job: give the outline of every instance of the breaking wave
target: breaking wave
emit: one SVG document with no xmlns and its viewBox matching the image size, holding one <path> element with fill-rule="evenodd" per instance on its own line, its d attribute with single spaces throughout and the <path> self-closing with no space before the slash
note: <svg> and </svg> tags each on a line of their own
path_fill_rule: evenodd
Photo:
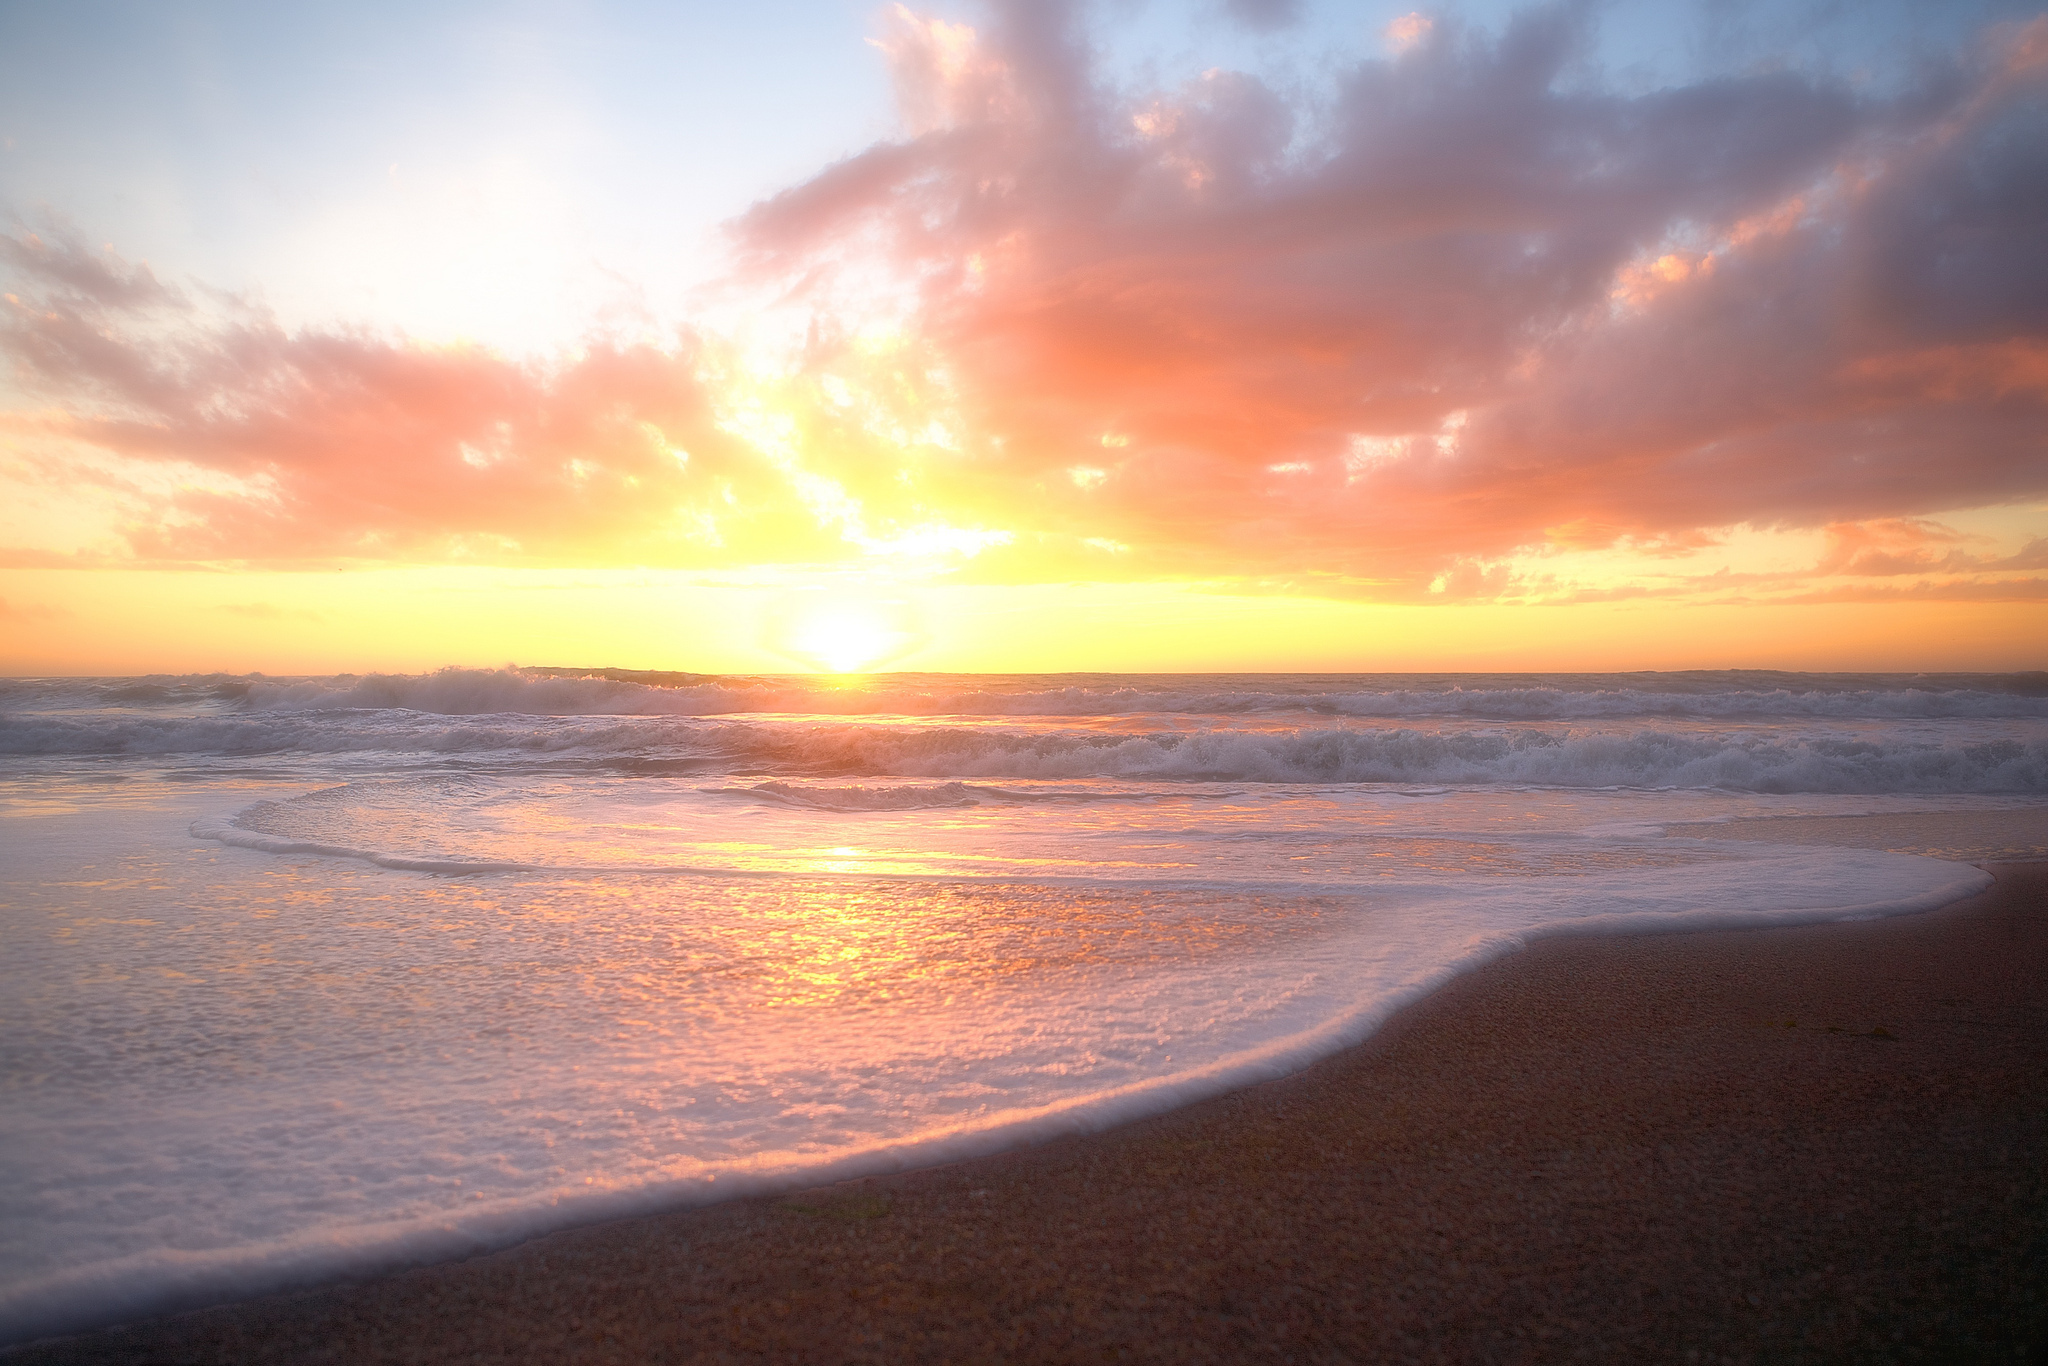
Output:
<svg viewBox="0 0 2048 1366">
<path fill-rule="evenodd" d="M 1020 800 L 1019 795 L 971 785 L 977 781 L 1102 779 L 1276 783 L 1498 784 L 1575 788 L 1691 788 L 1766 793 L 2048 793 L 2048 741 L 2004 738 L 1964 742 L 1770 730 L 1708 730 L 1626 726 L 1521 727 L 1316 725 L 1282 728 L 1111 732 L 1069 727 L 678 718 L 485 716 L 458 718 L 398 712 L 298 713 L 188 718 L 13 717 L 0 724 L 0 752 L 37 756 L 397 756 L 419 765 L 498 764 L 649 776 L 715 772 L 767 778 L 922 778 L 942 784 L 919 788 L 801 790 L 768 783 L 745 790 L 752 796 L 793 805 L 871 802 L 874 810 Z"/>
<path fill-rule="evenodd" d="M 40 712 L 95 708 L 210 707 L 237 714 L 400 710 L 444 716 L 718 716 L 750 713 L 996 717 L 1171 714 L 1239 716 L 1299 712 L 1356 718 L 1563 721 L 1641 717 L 1710 719 L 1827 718 L 1847 719 L 2048 718 L 2048 674 L 1845 675 L 1731 671 L 1658 674 L 1504 675 L 886 675 L 853 680 L 799 676 L 725 676 L 619 671 L 451 668 L 423 675 L 352 675 L 292 679 L 223 675 L 136 679 L 14 680 L 0 685 L 0 710 Z"/>
<path fill-rule="evenodd" d="M 1128 736 L 1036 734 L 954 728 L 835 727 L 813 729 L 801 737 L 802 754 L 781 753 L 783 736 L 770 733 L 763 757 L 787 761 L 802 758 L 823 771 L 933 777 L 1037 779 L 1111 778 L 1284 783 L 1500 784 L 1576 788 L 1705 788 L 1767 793 L 2048 792 L 2048 744 L 2004 741 L 1957 745 L 1819 738 L 1770 738 L 1636 730 L 1622 733 L 1526 730 L 1501 732 L 1319 729 Z"/>
</svg>

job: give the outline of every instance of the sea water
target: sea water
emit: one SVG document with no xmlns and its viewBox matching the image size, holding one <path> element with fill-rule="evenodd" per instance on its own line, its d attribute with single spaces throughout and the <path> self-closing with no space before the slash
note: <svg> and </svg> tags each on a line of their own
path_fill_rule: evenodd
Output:
<svg viewBox="0 0 2048 1366">
<path fill-rule="evenodd" d="M 890 676 L 849 680 L 504 670 L 401 677 L 10 680 L 0 687 L 0 1342 L 506 1243 L 575 1222 L 942 1161 L 1135 1117 L 1296 1068 L 1351 1042 L 1450 976 L 1545 933 L 1777 924 L 1929 909 L 1986 884 L 1966 859 L 2048 853 L 1986 845 L 1919 854 L 1662 834 L 1741 817 L 2020 811 L 2048 808 L 2048 676 L 1704 674 L 1541 676 Z"/>
</svg>

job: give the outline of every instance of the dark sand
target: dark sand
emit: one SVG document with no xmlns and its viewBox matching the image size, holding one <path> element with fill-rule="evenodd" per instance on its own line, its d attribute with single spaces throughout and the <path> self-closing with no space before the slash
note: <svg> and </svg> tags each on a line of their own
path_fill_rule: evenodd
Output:
<svg viewBox="0 0 2048 1366">
<path fill-rule="evenodd" d="M 1460 980 L 1360 1047 L 1299 1075 L 1116 1130 L 941 1169 L 562 1233 L 495 1255 L 31 1346 L 11 1362 L 861 1360 L 2043 1361 L 2048 1338 L 2048 864 L 2001 866 L 1994 891 L 1946 910 L 1880 922 L 1638 938 L 1550 940 Z"/>
</svg>

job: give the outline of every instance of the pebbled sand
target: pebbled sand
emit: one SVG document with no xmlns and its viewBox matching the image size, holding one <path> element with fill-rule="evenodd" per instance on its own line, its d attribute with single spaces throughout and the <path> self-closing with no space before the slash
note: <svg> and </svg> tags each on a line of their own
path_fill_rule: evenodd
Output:
<svg viewBox="0 0 2048 1366">
<path fill-rule="evenodd" d="M 1543 943 L 1463 979 L 1402 1016 L 1368 1044 L 1295 1076 L 1110 1132 L 930 1171 L 572 1231 L 486 1257 L 31 1346 L 5 1357 L 24 1362 L 885 1361 L 2048 1361 L 2048 864 L 2001 865 L 1990 893 L 1932 914 L 1835 926 Z"/>
</svg>

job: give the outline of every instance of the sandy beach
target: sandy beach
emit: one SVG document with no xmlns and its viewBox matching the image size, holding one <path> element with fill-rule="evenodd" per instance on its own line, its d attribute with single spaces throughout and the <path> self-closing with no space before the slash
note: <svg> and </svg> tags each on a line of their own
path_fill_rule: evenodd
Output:
<svg viewBox="0 0 2048 1366">
<path fill-rule="evenodd" d="M 564 1232 L 493 1255 L 19 1348 L 10 1362 L 1204 1360 L 2039 1361 L 2048 1339 L 2048 863 L 1998 864 L 1990 891 L 1932 914 L 1820 926 L 1611 939 L 1553 938 L 1459 980 L 1356 1048 L 1297 1075 L 1112 1131 L 948 1167 Z"/>
<path fill-rule="evenodd" d="M 0 877 L 0 1363 L 373 1363 L 2048 1363 L 2048 0 L 1513 0 L 1409 6 L 1314 0 L 775 0 L 771 3 L 0 4 Z"/>
</svg>

